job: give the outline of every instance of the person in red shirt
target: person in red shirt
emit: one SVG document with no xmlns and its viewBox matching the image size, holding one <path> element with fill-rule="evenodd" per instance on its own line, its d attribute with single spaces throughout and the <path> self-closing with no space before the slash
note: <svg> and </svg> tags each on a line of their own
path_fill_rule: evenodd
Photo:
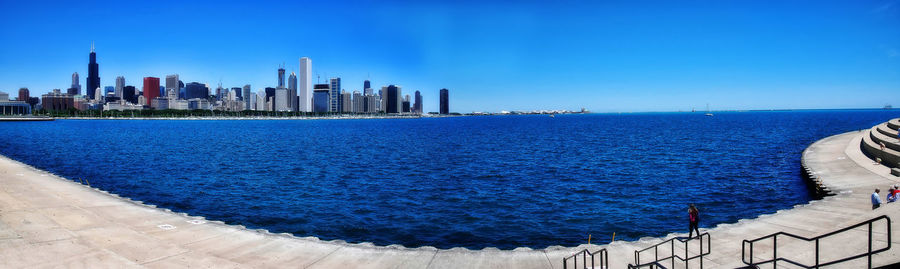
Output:
<svg viewBox="0 0 900 269">
<path fill-rule="evenodd" d="M 698 228 L 699 220 L 699 210 L 693 205 L 695 204 L 691 204 L 690 203 L 688 213 L 689 211 L 689 238 L 693 238 L 693 232 L 696 231 L 698 235 L 700 237 L 700 233 Z"/>
</svg>

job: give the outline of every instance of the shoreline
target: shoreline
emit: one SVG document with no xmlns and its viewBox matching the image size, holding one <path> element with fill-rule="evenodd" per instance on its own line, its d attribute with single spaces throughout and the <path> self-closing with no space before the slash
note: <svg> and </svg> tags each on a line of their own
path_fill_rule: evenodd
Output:
<svg viewBox="0 0 900 269">
<path fill-rule="evenodd" d="M 169 254 L 136 263 L 144 266 L 188 253 L 194 247 L 193 261 L 179 265 L 197 265 L 209 260 L 210 255 L 218 259 L 238 253 L 232 250 L 221 252 L 204 250 L 220 244 L 233 245 L 235 240 L 242 242 L 237 249 L 256 249 L 254 259 L 262 259 L 272 254 L 262 250 L 271 248 L 273 244 L 293 250 L 291 255 L 310 254 L 316 258 L 308 264 L 328 268 L 340 265 L 368 265 L 376 260 L 379 267 L 460 267 L 491 267 L 491 261 L 509 259 L 503 265 L 536 268 L 556 268 L 561 258 L 582 249 L 609 249 L 611 264 L 622 265 L 632 262 L 633 251 L 685 233 L 670 233 L 663 237 L 647 237 L 632 241 L 615 241 L 605 245 L 585 244 L 572 247 L 550 246 L 540 250 L 523 247 L 507 250 L 488 247 L 479 250 L 457 247 L 443 250 L 428 246 L 409 248 L 399 245 L 378 246 L 368 242 L 351 243 L 341 240 L 326 241 L 310 236 L 303 237 L 285 233 L 273 233 L 263 229 L 249 229 L 241 225 L 232 225 L 161 208 L 63 178 L 10 158 L 0 155 L 0 215 L 6 217 L 24 212 L 46 210 L 45 200 L 35 196 L 57 197 L 57 207 L 61 206 L 95 216 L 94 222 L 110 222 L 90 229 L 76 220 L 73 228 L 64 221 L 52 221 L 63 227 L 38 229 L 36 233 L 28 234 L 29 229 L 11 229 L 25 233 L 4 239 L 29 242 L 28 236 L 63 236 L 56 233 L 60 228 L 70 229 L 67 233 L 79 235 L 78 240 L 94 242 L 93 236 L 116 237 L 118 233 L 154 237 L 167 231 L 186 231 L 183 236 L 196 237 L 200 234 L 217 234 L 216 236 L 182 242 L 180 238 L 164 237 L 161 244 L 173 245 L 189 250 L 178 254 Z M 803 204 L 731 223 L 721 223 L 701 231 L 712 233 L 716 244 L 725 254 L 733 250 L 722 246 L 741 243 L 735 238 L 722 239 L 721 235 L 734 234 L 739 238 L 755 238 L 759 235 L 785 229 L 772 224 L 795 225 L 787 231 L 797 229 L 807 231 L 825 228 L 848 222 L 854 222 L 868 211 L 864 202 L 851 212 L 866 212 L 862 214 L 847 214 L 845 208 L 833 208 L 832 204 L 849 207 L 844 200 L 853 200 L 851 205 L 857 205 L 858 196 L 868 196 L 865 192 L 849 192 L 843 188 L 830 188 L 841 191 L 837 195 Z M 824 138 L 813 143 L 805 150 L 801 159 L 804 167 L 830 185 L 837 184 L 822 166 L 823 160 L 835 162 L 831 157 L 814 160 L 819 147 L 828 146 L 838 140 L 841 153 L 852 151 L 853 145 L 839 144 L 860 134 L 855 131 Z M 829 225 L 821 224 L 814 228 L 790 219 L 819 207 L 817 213 L 835 217 L 841 215 L 840 220 L 829 220 Z M 100 248 L 124 257 L 133 253 L 120 253 L 124 249 L 144 249 L 144 244 L 93 245 L 89 243 L 88 249 Z M 717 258 L 704 258 L 707 264 L 723 266 L 739 266 L 740 255 Z M 255 266 L 252 260 L 230 258 L 225 261 L 217 261 L 212 265 L 221 266 L 232 264 Z M 140 221 L 112 217 L 104 219 L 105 214 L 121 214 L 134 217 Z M 28 210 L 9 209 L 31 201 L 35 204 Z M 860 160 L 861 153 L 849 155 L 855 167 Z M 33 223 L 48 223 L 37 216 L 22 214 L 25 218 L 34 217 Z M 0 249 L 8 250 L 9 245 L 3 245 L 3 238 L 0 232 Z M 283 260 L 275 259 L 274 265 L 289 266 Z M 115 206 L 111 213 L 101 208 Z M 22 194 L 18 202 L 12 194 Z M 112 227 L 112 234 L 101 232 Z M 319 264 L 323 260 L 335 262 Z M 19 225 L 13 221 L 6 225 Z M 85 233 L 85 229 L 98 231 Z M 36 265 L 33 263 L 24 263 L 20 265 Z M 64 215 L 72 212 L 56 212 Z M 39 240 L 33 243 L 49 242 Z"/>
</svg>

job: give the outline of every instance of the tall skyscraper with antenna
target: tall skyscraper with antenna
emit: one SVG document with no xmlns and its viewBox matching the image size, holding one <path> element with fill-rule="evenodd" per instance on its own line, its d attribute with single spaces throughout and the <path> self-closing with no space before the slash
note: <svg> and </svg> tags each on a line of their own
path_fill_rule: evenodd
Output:
<svg viewBox="0 0 900 269">
<path fill-rule="evenodd" d="M 96 89 L 100 87 L 99 66 L 96 60 L 96 55 L 94 46 L 93 41 L 91 45 L 91 50 L 89 58 L 88 75 L 86 83 L 87 87 L 86 92 L 89 99 L 95 100 Z"/>
<path fill-rule="evenodd" d="M 307 57 L 303 57 L 298 61 L 300 62 L 299 73 L 299 94 L 298 99 L 300 112 L 312 112 L 312 108 L 313 87 L 311 79 L 311 60 Z"/>
</svg>

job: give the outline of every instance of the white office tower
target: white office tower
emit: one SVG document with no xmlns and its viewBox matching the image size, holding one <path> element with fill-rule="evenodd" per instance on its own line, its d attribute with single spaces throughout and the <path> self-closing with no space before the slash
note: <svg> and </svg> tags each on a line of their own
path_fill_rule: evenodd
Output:
<svg viewBox="0 0 900 269">
<path fill-rule="evenodd" d="M 103 92 L 101 88 L 99 87 L 98 86 L 95 90 L 95 101 L 99 102 L 103 102 Z"/>
<path fill-rule="evenodd" d="M 286 111 L 290 111 L 289 102 L 290 99 L 288 95 L 288 89 L 281 87 L 282 88 L 277 88 L 275 92 L 275 111 L 279 111 L 282 112 Z"/>
<path fill-rule="evenodd" d="M 125 85 L 125 80 L 123 76 L 119 76 L 116 78 L 116 82 L 114 96 L 120 99 L 120 100 L 123 98 L 123 94 Z"/>
<path fill-rule="evenodd" d="M 312 112 L 312 90 L 313 90 L 311 78 L 311 60 L 307 57 L 300 58 L 299 83 L 299 88 L 298 99 L 300 112 Z"/>
<path fill-rule="evenodd" d="M 173 100 L 178 99 L 179 85 L 179 77 L 176 73 L 175 75 L 167 75 L 166 78 L 165 86 L 166 92 L 166 97 Z"/>
<path fill-rule="evenodd" d="M 250 94 L 249 92 L 244 96 L 249 96 L 249 98 L 246 98 L 247 102 L 247 109 L 249 110 L 253 110 L 253 111 L 257 110 L 257 95 L 255 94 Z"/>
<path fill-rule="evenodd" d="M 260 90 L 257 94 L 256 103 L 256 110 L 259 111 L 265 111 L 266 109 L 266 96 L 264 91 Z"/>
</svg>

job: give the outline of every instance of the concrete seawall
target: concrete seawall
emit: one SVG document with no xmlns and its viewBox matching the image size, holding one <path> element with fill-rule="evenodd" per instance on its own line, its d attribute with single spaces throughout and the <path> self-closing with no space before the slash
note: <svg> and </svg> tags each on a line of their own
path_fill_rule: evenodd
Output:
<svg viewBox="0 0 900 269">
<path fill-rule="evenodd" d="M 375 246 L 369 243 L 351 244 L 341 241 L 324 241 L 311 237 L 297 237 L 287 234 L 273 234 L 263 230 L 252 230 L 154 207 L 70 181 L 7 158 L 0 156 L 0 268 L 43 267 L 138 267 L 161 268 L 202 267 L 228 268 L 562 268 L 562 258 L 582 249 L 608 249 L 611 268 L 624 268 L 634 260 L 634 251 L 684 233 L 674 233 L 662 238 L 645 238 L 631 242 L 618 241 L 605 245 L 583 245 L 575 247 L 550 247 L 539 250 L 524 248 L 512 250 L 454 248 L 445 250 L 429 247 Z M 900 219 L 900 205 L 889 204 L 873 212 L 867 197 L 876 186 L 884 190 L 900 181 L 897 177 L 891 176 L 887 167 L 876 165 L 860 151 L 861 140 L 869 133 L 855 131 L 826 138 L 812 144 L 803 154 L 803 165 L 819 184 L 836 195 L 768 215 L 702 230 L 711 234 L 712 253 L 704 259 L 705 268 L 732 268 L 741 266 L 741 241 L 783 231 L 805 236 L 815 236 L 880 215 L 887 215 L 896 220 Z M 823 245 L 823 259 L 857 248 L 864 231 L 856 231 L 835 239 L 835 243 Z M 809 258 L 812 248 L 799 242 L 779 242 L 779 256 Z M 875 256 L 876 266 L 900 262 L 900 238 L 890 242 L 876 240 L 877 244 L 892 244 L 892 250 Z M 863 259 L 847 263 L 843 267 L 859 267 Z M 771 257 L 771 252 L 757 253 L 758 258 Z M 894 233 L 900 227 L 893 224 Z M 695 260 L 690 267 L 697 268 Z"/>
</svg>

